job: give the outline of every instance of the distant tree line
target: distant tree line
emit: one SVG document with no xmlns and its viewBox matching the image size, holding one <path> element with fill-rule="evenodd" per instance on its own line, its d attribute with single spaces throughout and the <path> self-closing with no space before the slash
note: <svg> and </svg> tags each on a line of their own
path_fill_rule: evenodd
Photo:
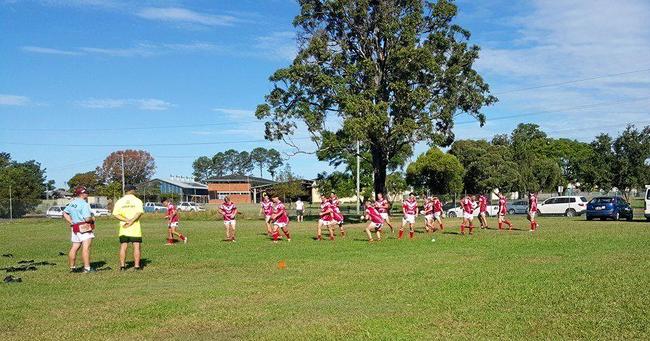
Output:
<svg viewBox="0 0 650 341">
<path fill-rule="evenodd" d="M 254 171 L 259 170 L 259 176 L 263 177 L 263 171 L 266 170 L 271 177 L 275 178 L 277 169 L 284 164 L 283 163 L 280 153 L 273 148 L 269 149 L 259 147 L 254 149 L 250 152 L 246 151 L 239 151 L 232 149 L 216 153 L 213 157 L 204 156 L 197 158 L 193 163 L 193 175 L 196 181 L 203 182 L 210 178 L 233 174 L 244 175 L 252 175 Z"/>
<path fill-rule="evenodd" d="M 45 170 L 39 163 L 33 160 L 22 162 L 12 161 L 10 153 L 0 152 L 0 218 L 10 218 L 10 190 L 11 192 L 11 214 L 14 218 L 23 216 L 32 210 L 37 206 L 46 190 L 53 185 L 51 182 L 46 181 Z"/>
</svg>

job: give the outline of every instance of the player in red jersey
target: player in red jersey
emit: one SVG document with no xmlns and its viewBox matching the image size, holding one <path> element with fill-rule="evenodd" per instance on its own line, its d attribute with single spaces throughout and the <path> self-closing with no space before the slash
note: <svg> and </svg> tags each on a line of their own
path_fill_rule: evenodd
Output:
<svg viewBox="0 0 650 341">
<path fill-rule="evenodd" d="M 402 207 L 403 213 L 403 217 L 402 224 L 399 230 L 398 239 L 402 239 L 404 231 L 404 228 L 408 223 L 409 227 L 409 238 L 413 240 L 414 234 L 414 229 L 415 219 L 418 213 L 418 204 L 414 193 L 410 193 L 408 199 L 404 201 Z"/>
<path fill-rule="evenodd" d="M 174 245 L 174 240 L 173 236 L 176 235 L 181 240 L 185 243 L 187 243 L 187 237 L 184 236 L 179 232 L 177 230 L 179 223 L 179 215 L 177 209 L 170 199 L 166 198 L 163 199 L 163 203 L 167 208 L 167 210 L 165 218 L 168 219 L 168 236 L 166 245 Z"/>
<path fill-rule="evenodd" d="M 272 228 L 271 217 L 273 210 L 273 203 L 270 199 L 268 195 L 264 192 L 263 197 L 261 203 L 260 214 L 264 215 L 267 232 L 267 233 L 270 237 L 272 233 Z"/>
<path fill-rule="evenodd" d="M 527 217 L 530 222 L 530 232 L 534 232 L 539 225 L 536 220 L 536 216 L 538 209 L 538 205 L 537 196 L 534 192 L 530 192 L 528 196 L 529 197 L 528 208 L 528 212 Z"/>
<path fill-rule="evenodd" d="M 329 239 L 334 241 L 334 230 L 333 226 L 336 222 L 334 221 L 333 214 L 333 209 L 331 203 L 329 199 L 325 197 L 321 203 L 320 208 L 320 217 L 318 222 L 317 231 L 317 240 L 322 240 L 322 228 L 327 227 L 330 234 Z"/>
<path fill-rule="evenodd" d="M 499 230 L 503 230 L 503 223 L 504 223 L 509 226 L 509 230 L 512 230 L 513 226 L 511 222 L 506 218 L 507 210 L 507 200 L 505 196 L 501 193 L 499 193 L 499 197 L 498 218 L 498 224 Z"/>
<path fill-rule="evenodd" d="M 235 217 L 238 212 L 236 205 L 232 202 L 228 196 L 224 197 L 224 202 L 219 208 L 219 212 L 223 217 L 226 234 L 226 241 L 235 242 L 236 221 Z"/>
<path fill-rule="evenodd" d="M 482 194 L 478 196 L 479 216 L 480 228 L 483 229 L 489 229 L 488 223 L 487 220 L 487 212 L 488 200 L 487 196 L 486 196 Z"/>
<path fill-rule="evenodd" d="M 392 234 L 394 230 L 392 223 L 391 225 L 389 216 L 390 217 L 389 213 L 390 209 L 390 205 L 389 203 L 384 197 L 382 193 L 378 193 L 377 198 L 374 204 L 375 207 L 380 214 L 384 220 L 384 221 L 390 228 Z"/>
<path fill-rule="evenodd" d="M 346 233 L 346 232 L 343 226 L 344 221 L 344 217 L 340 209 L 340 202 L 337 197 L 335 193 L 331 193 L 330 197 L 330 201 L 333 213 L 333 222 L 339 226 L 339 229 L 342 237 L 345 237 Z"/>
<path fill-rule="evenodd" d="M 443 217 L 443 205 L 441 201 L 440 201 L 438 197 L 433 197 L 432 203 L 433 205 L 433 217 L 435 222 L 436 220 L 439 224 L 439 228 L 442 232 L 444 230 L 444 226 L 442 221 Z M 433 222 L 432 225 L 433 227 Z"/>
<path fill-rule="evenodd" d="M 287 238 L 287 241 L 290 242 L 291 238 L 288 227 L 289 220 L 285 206 L 279 198 L 278 196 L 273 196 L 272 200 L 274 204 L 271 219 L 273 226 L 272 234 L 273 242 L 277 243 L 280 236 L 279 230 L 281 230 Z"/>
<path fill-rule="evenodd" d="M 429 233 L 435 232 L 436 228 L 434 227 L 433 200 L 431 197 L 426 197 L 425 200 L 423 209 L 422 214 L 424 215 L 425 219 L 425 230 Z"/>
<path fill-rule="evenodd" d="M 462 210 L 463 214 L 463 218 L 460 229 L 461 235 L 465 235 L 465 227 L 469 228 L 469 234 L 472 235 L 474 227 L 473 222 L 474 215 L 473 214 L 475 208 L 475 204 L 471 196 L 468 195 L 461 199 L 460 203 Z"/>
<path fill-rule="evenodd" d="M 365 203 L 365 217 L 369 222 L 369 223 L 365 230 L 367 234 L 369 242 L 374 242 L 371 231 L 372 229 L 376 234 L 378 241 L 381 241 L 381 232 L 385 219 L 381 215 L 374 205 L 372 205 L 368 199 Z"/>
</svg>

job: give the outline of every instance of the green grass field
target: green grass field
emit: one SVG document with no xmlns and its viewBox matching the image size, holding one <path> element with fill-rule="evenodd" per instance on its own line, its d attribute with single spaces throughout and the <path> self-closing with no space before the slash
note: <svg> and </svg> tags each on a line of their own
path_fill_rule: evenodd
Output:
<svg viewBox="0 0 650 341">
<path fill-rule="evenodd" d="M 540 218 L 541 228 L 535 235 L 528 232 L 523 216 L 513 218 L 518 231 L 479 231 L 472 237 L 457 236 L 458 220 L 447 219 L 447 233 L 435 235 L 436 243 L 424 233 L 417 233 L 415 240 L 397 240 L 390 236 L 380 243 L 367 244 L 360 224 L 348 225 L 349 237 L 332 242 L 311 240 L 315 233 L 314 223 L 292 224 L 293 242 L 274 245 L 265 237 L 260 220 L 240 220 L 237 243 L 223 242 L 223 224 L 216 221 L 181 221 L 182 230 L 190 237 L 187 245 L 164 246 L 166 228 L 163 221 L 148 219 L 144 222 L 144 255 L 148 263 L 143 272 L 117 272 L 116 222 L 108 219 L 99 221 L 92 259 L 114 269 L 91 274 L 67 273 L 66 257 L 57 254 L 68 250 L 69 231 L 61 221 L 29 220 L 1 224 L 0 253 L 12 253 L 16 258 L 0 258 L 0 267 L 13 266 L 20 260 L 51 261 L 58 265 L 40 267 L 38 271 L 11 273 L 23 279 L 23 283 L 0 284 L 0 334 L 4 340 L 33 339 L 273 339 L 292 340 L 315 339 L 383 339 L 387 340 L 448 339 L 650 339 L 650 222 L 586 222 L 583 218 Z M 284 259 L 287 269 L 278 269 L 277 262 Z"/>
</svg>

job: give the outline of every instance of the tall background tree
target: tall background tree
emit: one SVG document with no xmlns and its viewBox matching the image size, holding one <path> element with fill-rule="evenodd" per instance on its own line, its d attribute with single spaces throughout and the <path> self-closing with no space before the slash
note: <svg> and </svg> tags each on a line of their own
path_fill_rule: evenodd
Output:
<svg viewBox="0 0 650 341">
<path fill-rule="evenodd" d="M 368 153 L 374 176 L 374 192 L 385 192 L 387 170 L 391 169 L 391 163 L 398 164 L 412 154 L 414 144 L 425 141 L 445 146 L 451 144 L 454 138 L 452 130 L 455 116 L 463 112 L 474 118 L 482 125 L 485 120 L 482 108 L 495 102 L 496 98 L 490 95 L 488 86 L 474 69 L 474 61 L 479 57 L 479 47 L 468 43 L 470 33 L 453 22 L 458 10 L 453 1 L 395 0 L 377 1 L 363 0 L 300 0 L 300 14 L 294 18 L 294 24 L 299 30 L 299 52 L 291 65 L 276 71 L 270 78 L 275 87 L 266 97 L 266 103 L 257 107 L 256 117 L 266 120 L 266 139 L 290 141 L 290 137 L 298 128 L 297 122 L 303 123 L 317 145 L 319 159 L 328 160 L 343 153 L 356 154 L 356 141 L 361 141 L 363 154 Z M 334 120 L 342 123 L 333 125 Z"/>
<path fill-rule="evenodd" d="M 250 175 L 257 166 L 260 170 L 260 176 L 262 176 L 262 171 L 265 170 L 274 178 L 277 169 L 284 164 L 279 152 L 273 148 L 269 149 L 259 147 L 254 149 L 250 153 L 247 151 L 239 151 L 232 149 L 216 153 L 212 158 L 205 156 L 197 158 L 193 163 L 193 174 L 196 181 L 204 182 L 211 177 L 216 177 L 233 174 L 242 175 Z"/>
<path fill-rule="evenodd" d="M 442 152 L 438 147 L 433 147 L 425 153 L 420 155 L 416 160 L 407 167 L 406 176 L 406 182 L 417 190 L 437 194 L 457 194 L 462 192 L 463 188 L 463 167 L 456 156 Z"/>
<path fill-rule="evenodd" d="M 645 162 L 650 156 L 650 125 L 640 130 L 632 126 L 628 126 L 615 140 L 612 146 L 615 157 L 615 161 L 613 164 L 613 185 L 615 186 L 627 196 L 632 188 L 643 188 L 643 186 L 650 183 L 650 166 Z"/>
<path fill-rule="evenodd" d="M 71 192 L 78 186 L 82 186 L 86 187 L 88 191 L 92 194 L 96 194 L 103 186 L 102 180 L 95 171 L 88 171 L 90 172 L 79 173 L 75 174 L 67 183 Z"/>
<path fill-rule="evenodd" d="M 261 147 L 257 147 L 251 151 L 250 156 L 253 163 L 258 168 L 260 173 L 260 177 L 263 177 L 263 170 L 267 169 L 266 170 L 272 178 L 274 177 L 276 172 L 277 168 L 283 165 L 283 162 L 280 154 L 275 148 L 268 149 Z"/>
<path fill-rule="evenodd" d="M 10 216 L 9 193 L 9 187 L 11 187 L 11 210 L 14 218 L 23 216 L 34 209 L 40 201 L 46 188 L 46 184 L 45 169 L 41 168 L 40 164 L 34 160 L 23 162 L 12 161 L 9 153 L 0 153 L 0 217 L 7 218 Z"/>
<path fill-rule="evenodd" d="M 121 151 L 116 151 L 112 153 L 103 161 L 102 165 L 97 171 L 97 173 L 104 183 L 108 184 L 114 182 L 121 183 L 122 175 L 122 154 L 124 157 L 124 176 L 126 184 L 131 184 L 135 185 L 150 180 L 154 174 L 156 168 L 154 159 L 149 152 L 142 150 L 125 150 Z"/>
<path fill-rule="evenodd" d="M 270 190 L 271 194 L 276 195 L 280 198 L 285 202 L 290 200 L 294 200 L 299 197 L 305 196 L 307 193 L 299 177 L 292 172 L 290 167 L 287 163 L 284 168 L 279 171 L 276 179 L 278 183 L 272 186 Z"/>
</svg>

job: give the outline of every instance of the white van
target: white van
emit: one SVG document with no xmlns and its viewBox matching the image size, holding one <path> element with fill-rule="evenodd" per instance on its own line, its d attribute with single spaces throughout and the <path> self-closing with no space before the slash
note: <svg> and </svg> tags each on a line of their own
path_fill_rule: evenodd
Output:
<svg viewBox="0 0 650 341">
<path fill-rule="evenodd" d="M 557 197 L 551 197 L 538 205 L 538 212 L 542 215 L 564 215 L 568 217 L 571 217 L 583 214 L 585 211 L 588 200 L 584 197 L 578 196 L 559 196 Z"/>
<path fill-rule="evenodd" d="M 644 214 L 646 219 L 650 220 L 650 185 L 646 185 L 645 188 L 645 211 L 642 213 Z"/>
</svg>

